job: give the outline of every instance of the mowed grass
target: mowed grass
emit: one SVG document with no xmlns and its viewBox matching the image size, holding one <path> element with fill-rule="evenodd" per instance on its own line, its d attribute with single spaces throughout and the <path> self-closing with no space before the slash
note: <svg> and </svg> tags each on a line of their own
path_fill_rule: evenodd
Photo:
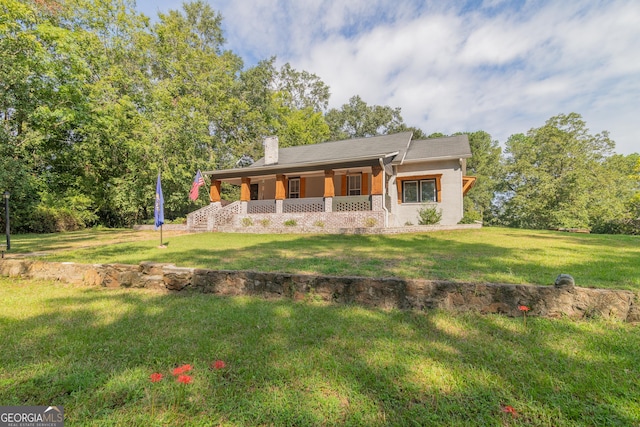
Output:
<svg viewBox="0 0 640 427">
<path fill-rule="evenodd" d="M 315 301 L 264 300 L 245 297 L 224 298 L 201 295 L 180 296 L 147 290 L 86 288 L 57 283 L 0 278 L 0 401 L 4 405 L 64 405 L 66 426 L 309 426 L 332 425 L 373 426 L 405 425 L 410 426 L 629 426 L 640 425 L 640 336 L 637 325 L 593 320 L 588 322 L 529 318 L 525 326 L 521 318 L 440 312 L 383 311 L 351 306 L 330 305 Z M 173 367 L 191 364 L 191 384 L 179 384 L 171 373 Z M 163 373 L 164 380 L 152 384 L 150 374 Z M 226 362 L 223 370 L 210 367 L 216 359 Z"/>
<path fill-rule="evenodd" d="M 59 251 L 44 257 L 49 260 L 91 263 L 119 263 L 136 264 L 142 261 L 168 262 L 181 266 L 211 269 L 248 270 L 275 272 L 380 277 L 392 277 L 448 280 L 466 282 L 532 284 L 550 285 L 559 273 L 572 274 L 578 286 L 636 290 L 640 290 L 640 236 L 583 235 L 558 232 L 495 228 L 392 235 L 310 235 L 290 234 L 268 235 L 211 233 L 173 235 L 165 233 L 164 242 L 168 248 L 159 249 L 159 232 L 142 232 L 124 231 L 104 236 L 102 232 L 90 231 L 54 235 L 15 236 L 11 251 L 30 252 L 52 248 Z"/>
</svg>

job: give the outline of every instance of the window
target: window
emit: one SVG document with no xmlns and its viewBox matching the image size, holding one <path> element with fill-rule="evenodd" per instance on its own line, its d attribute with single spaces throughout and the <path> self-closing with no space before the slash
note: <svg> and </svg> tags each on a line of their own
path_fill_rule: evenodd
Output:
<svg viewBox="0 0 640 427">
<path fill-rule="evenodd" d="M 433 202 L 438 201 L 437 194 L 436 179 L 426 179 L 422 180 L 406 180 L 402 181 L 402 203 L 410 203 Z"/>
<path fill-rule="evenodd" d="M 348 175 L 347 180 L 347 195 L 351 196 L 356 195 L 361 195 L 361 183 L 362 175 L 358 174 L 356 175 Z"/>
<path fill-rule="evenodd" d="M 290 199 L 297 198 L 295 199 L 300 198 L 300 178 L 290 178 L 288 181 L 288 198 L 292 198 Z"/>
</svg>

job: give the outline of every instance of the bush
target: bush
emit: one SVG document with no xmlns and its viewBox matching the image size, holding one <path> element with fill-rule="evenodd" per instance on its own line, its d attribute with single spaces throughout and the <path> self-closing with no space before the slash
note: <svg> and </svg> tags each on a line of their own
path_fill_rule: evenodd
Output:
<svg viewBox="0 0 640 427">
<path fill-rule="evenodd" d="M 78 213 L 66 208 L 55 208 L 43 206 L 38 206 L 32 213 L 30 224 L 30 230 L 35 233 L 50 233 L 68 231 L 73 231 L 85 228 L 85 223 Z"/>
<path fill-rule="evenodd" d="M 623 219 L 613 220 L 598 222 L 591 227 L 591 232 L 597 234 L 617 234 L 636 235 L 640 235 L 640 219 L 634 219 L 627 218 Z"/>
<path fill-rule="evenodd" d="M 442 217 L 442 212 L 435 207 L 425 205 L 418 211 L 419 217 L 418 223 L 421 225 L 432 225 L 437 224 L 441 221 Z"/>
<path fill-rule="evenodd" d="M 375 226 L 377 224 L 377 220 L 374 218 L 366 218 L 364 222 L 365 226 L 370 228 Z"/>
<path fill-rule="evenodd" d="M 248 227 L 253 225 L 253 221 L 252 219 L 248 217 L 243 217 L 245 218 L 242 218 L 241 222 L 244 227 Z"/>
<path fill-rule="evenodd" d="M 271 222 L 271 220 L 266 218 L 261 220 L 260 219 L 260 224 L 265 228 L 270 226 Z"/>
<path fill-rule="evenodd" d="M 291 219 L 284 221 L 284 225 L 290 227 L 296 226 L 297 225 L 297 221 L 294 219 Z"/>
<path fill-rule="evenodd" d="M 465 209 L 463 217 L 459 222 L 459 224 L 473 224 L 478 222 L 482 222 L 483 218 L 481 213 L 474 209 Z"/>
</svg>

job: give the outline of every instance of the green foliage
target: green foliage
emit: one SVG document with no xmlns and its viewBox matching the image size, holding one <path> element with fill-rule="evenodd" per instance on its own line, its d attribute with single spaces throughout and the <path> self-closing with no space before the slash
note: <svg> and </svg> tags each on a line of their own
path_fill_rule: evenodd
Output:
<svg viewBox="0 0 640 427">
<path fill-rule="evenodd" d="M 284 99 L 283 104 L 293 111 L 310 109 L 314 112 L 320 112 L 325 111 L 328 105 L 330 94 L 329 88 L 317 75 L 304 71 L 298 71 L 292 68 L 290 64 L 286 63 L 281 68 L 279 72 L 274 74 L 273 85 L 275 92 L 281 94 Z"/>
<path fill-rule="evenodd" d="M 602 222 L 595 222 L 591 229 L 591 233 L 602 234 L 615 234 L 640 235 L 640 218 L 632 219 L 634 218 L 625 218 L 621 219 L 613 219 Z"/>
<path fill-rule="evenodd" d="M 507 157 L 505 163 L 506 178 L 505 183 L 508 198 L 501 207 L 500 218 L 503 223 L 511 226 L 527 228 L 590 228 L 593 217 L 608 218 L 623 214 L 625 205 L 615 198 L 616 187 L 610 178 L 606 163 L 614 144 L 609 138 L 607 132 L 594 135 L 590 134 L 579 114 L 572 113 L 568 115 L 559 115 L 548 120 L 543 127 L 529 131 L 527 135 L 520 134 L 511 136 L 506 145 Z"/>
<path fill-rule="evenodd" d="M 263 155 L 261 142 L 264 135 L 278 135 L 282 147 L 411 130 L 415 139 L 426 139 L 424 131 L 404 124 L 399 108 L 366 104 L 357 94 L 339 109 L 328 110 L 330 89 L 316 74 L 293 69 L 288 63 L 277 69 L 273 57 L 246 68 L 241 58 L 225 49 L 221 15 L 203 0 L 185 3 L 181 9 L 161 13 L 153 22 L 135 11 L 135 1 L 53 0 L 24 1 L 3 0 L 0 7 L 0 190 L 11 191 L 12 228 L 18 231 L 41 230 L 46 223 L 49 230 L 87 225 L 126 226 L 147 221 L 153 217 L 155 177 L 161 171 L 167 221 L 182 216 L 206 203 L 206 197 L 192 203 L 187 196 L 195 171 L 234 167 L 244 155 L 256 160 Z M 606 133 L 591 136 L 579 114 L 553 116 L 543 127 L 512 136 L 506 144 L 506 158 L 502 161 L 499 145 L 486 131 L 468 132 L 473 157 L 467 163 L 467 174 L 478 178 L 464 201 L 465 221 L 481 217 L 484 223 L 498 223 L 518 227 L 594 227 L 627 230 L 626 225 L 640 216 L 640 159 L 636 156 L 610 156 L 613 145 Z M 221 193 L 226 200 L 237 200 L 238 188 L 224 185 Z"/>
<path fill-rule="evenodd" d="M 459 224 L 472 224 L 484 221 L 482 217 L 477 211 L 473 210 L 465 210 L 463 218 L 459 221 Z"/>
<path fill-rule="evenodd" d="M 69 191 L 67 195 L 59 199 L 55 198 L 48 194 L 41 195 L 41 200 L 40 204 L 32 209 L 29 216 L 29 221 L 26 228 L 35 233 L 49 233 L 71 231 L 78 230 L 93 225 L 97 222 L 98 216 L 92 211 L 92 200 L 86 196 L 82 194 Z"/>
<path fill-rule="evenodd" d="M 373 218 L 366 218 L 364 222 L 364 225 L 367 227 L 375 227 L 377 224 L 377 219 Z"/>
<path fill-rule="evenodd" d="M 294 219 L 288 219 L 283 222 L 284 225 L 288 227 L 293 227 L 297 225 L 297 221 Z"/>
<path fill-rule="evenodd" d="M 314 74 L 296 71 L 288 64 L 276 72 L 273 59 L 243 70 L 242 59 L 223 48 L 222 16 L 203 1 L 185 3 L 181 9 L 162 13 L 151 26 L 148 19 L 136 12 L 133 0 L 102 2 L 84 0 L 24 2 L 5 0 L 0 11 L 0 149 L 8 156 L 1 159 L 12 165 L 5 174 L 0 173 L 0 185 L 12 192 L 14 228 L 27 231 L 35 222 L 29 217 L 40 204 L 40 214 L 63 211 L 39 196 L 45 194 L 62 201 L 69 193 L 84 196 L 88 212 L 96 218 L 79 217 L 78 223 L 123 226 L 144 222 L 153 216 L 155 175 L 161 171 L 167 221 L 195 209 L 187 196 L 195 171 L 232 166 L 244 155 L 260 158 L 262 135 L 278 134 L 284 146 L 314 143 L 326 140 L 330 132 L 321 112 L 326 109 L 330 89 Z M 70 208 L 76 217 L 81 210 Z"/>
<path fill-rule="evenodd" d="M 464 198 L 464 215 L 469 221 L 481 220 L 490 224 L 493 220 L 491 205 L 495 194 L 502 189 L 504 178 L 501 165 L 501 149 L 497 140 L 493 140 L 489 133 L 481 131 L 467 133 L 469 140 L 472 156 L 466 163 L 466 174 L 477 178 L 474 185 Z"/>
<path fill-rule="evenodd" d="M 254 225 L 253 220 L 249 217 L 244 217 L 243 219 L 242 217 L 241 223 L 243 227 L 247 227 L 252 226 Z"/>
<path fill-rule="evenodd" d="M 383 135 L 396 132 L 403 129 L 404 124 L 401 115 L 400 108 L 393 108 L 386 106 L 369 106 L 358 96 L 353 96 L 348 103 L 343 105 L 340 110 L 334 109 L 329 110 L 325 117 L 330 129 L 330 139 L 337 140 Z"/>
<path fill-rule="evenodd" d="M 260 220 L 260 224 L 265 228 L 270 226 L 271 224 L 271 220 L 267 218 Z"/>
<path fill-rule="evenodd" d="M 419 217 L 418 216 L 418 221 L 419 225 L 433 225 L 437 224 L 441 221 L 442 217 L 442 212 L 436 206 L 423 205 L 420 209 L 418 213 Z"/>
</svg>

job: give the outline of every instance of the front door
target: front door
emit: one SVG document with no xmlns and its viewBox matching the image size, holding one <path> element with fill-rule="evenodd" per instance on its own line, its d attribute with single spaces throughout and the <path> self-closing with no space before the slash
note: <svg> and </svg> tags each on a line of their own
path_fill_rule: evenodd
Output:
<svg viewBox="0 0 640 427">
<path fill-rule="evenodd" d="M 258 200 L 259 185 L 257 184 L 250 184 L 250 200 Z"/>
</svg>

